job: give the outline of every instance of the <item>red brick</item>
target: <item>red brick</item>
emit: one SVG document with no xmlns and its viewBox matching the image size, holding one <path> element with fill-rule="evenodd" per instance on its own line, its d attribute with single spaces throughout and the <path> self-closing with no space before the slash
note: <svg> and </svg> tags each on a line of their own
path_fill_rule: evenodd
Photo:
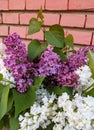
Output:
<svg viewBox="0 0 94 130">
<path fill-rule="evenodd" d="M 30 19 L 34 17 L 35 19 L 37 16 L 37 14 L 33 13 L 34 14 L 26 13 L 22 13 L 24 14 L 20 14 L 20 24 L 29 24 Z"/>
<path fill-rule="evenodd" d="M 44 15 L 44 19 L 45 25 L 48 25 L 59 24 L 59 14 L 53 14 L 45 13 Z"/>
<path fill-rule="evenodd" d="M 25 8 L 25 0 L 9 0 L 9 9 L 12 10 L 24 10 Z"/>
<path fill-rule="evenodd" d="M 68 0 L 46 0 L 46 9 L 49 10 L 67 10 L 67 6 Z"/>
<path fill-rule="evenodd" d="M 92 32 L 76 31 L 70 30 L 69 30 L 68 29 L 67 34 L 72 34 L 74 38 L 74 43 L 84 45 L 90 45 L 91 40 Z"/>
<path fill-rule="evenodd" d="M 2 18 L 0 14 L 0 23 L 2 23 Z"/>
<path fill-rule="evenodd" d="M 82 10 L 85 9 L 94 9 L 94 0 L 69 0 L 69 9 L 81 10 L 82 8 Z"/>
<path fill-rule="evenodd" d="M 85 15 L 81 14 L 71 14 L 73 13 L 65 14 L 67 13 L 63 14 L 62 15 L 61 19 L 60 24 L 64 26 L 75 27 L 84 27 L 85 17 Z"/>
<path fill-rule="evenodd" d="M 30 40 L 22 40 L 23 42 L 26 46 L 26 48 L 28 48 L 28 44 L 32 41 Z"/>
<path fill-rule="evenodd" d="M 3 23 L 9 23 L 18 24 L 19 23 L 18 14 L 19 13 L 3 13 Z"/>
<path fill-rule="evenodd" d="M 8 0 L 0 0 L 0 10 L 8 10 Z"/>
<path fill-rule="evenodd" d="M 42 5 L 42 9 L 44 9 L 44 4 L 45 0 L 26 0 L 26 9 L 29 10 L 33 10 L 31 9 L 36 10 L 38 9 L 39 10 Z"/>
<path fill-rule="evenodd" d="M 87 15 L 86 28 L 94 28 L 94 15 Z"/>
<path fill-rule="evenodd" d="M 39 40 L 43 40 L 43 32 L 41 31 L 36 33 L 32 35 L 29 35 L 27 34 L 27 36 L 26 37 L 27 39 L 39 39 Z M 27 29 L 28 30 L 28 29 Z M 27 32 L 28 32 L 28 31 Z"/>
<path fill-rule="evenodd" d="M 0 36 L 7 36 L 8 34 L 8 26 L 2 25 L 0 25 Z"/>
<path fill-rule="evenodd" d="M 10 26 L 10 32 L 9 33 L 11 34 L 15 32 L 17 32 L 20 36 L 21 38 L 25 38 L 26 36 L 26 29 L 27 31 L 26 27 L 22 26 Z"/>
<path fill-rule="evenodd" d="M 94 35 L 93 33 L 92 45 L 94 45 Z"/>
</svg>

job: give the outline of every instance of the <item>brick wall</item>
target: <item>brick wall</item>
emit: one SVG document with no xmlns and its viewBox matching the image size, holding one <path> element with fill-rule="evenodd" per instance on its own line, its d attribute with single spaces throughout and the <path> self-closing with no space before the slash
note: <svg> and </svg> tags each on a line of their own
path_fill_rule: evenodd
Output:
<svg viewBox="0 0 94 130">
<path fill-rule="evenodd" d="M 35 38 L 42 40 L 43 38 L 42 32 L 41 31 L 38 33 L 34 35 L 30 36 L 27 35 L 28 25 L 29 21 L 31 17 L 36 17 L 37 13 L 40 8 L 41 4 L 43 9 L 45 21 L 45 27 L 49 28 L 48 27 L 53 24 L 61 24 L 64 28 L 66 36 L 69 33 L 73 34 L 75 44 L 80 45 L 94 45 L 94 4 L 94 0 L 0 0 L 0 42 L 3 42 L 4 38 L 9 34 L 16 32 L 20 35 L 23 41 L 27 44 L 29 43 L 30 39 Z"/>
</svg>

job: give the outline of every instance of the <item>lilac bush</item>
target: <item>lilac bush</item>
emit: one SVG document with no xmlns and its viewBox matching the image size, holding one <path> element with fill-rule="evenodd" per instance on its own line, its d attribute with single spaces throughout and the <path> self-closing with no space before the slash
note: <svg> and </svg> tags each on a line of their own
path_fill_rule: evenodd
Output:
<svg viewBox="0 0 94 130">
<path fill-rule="evenodd" d="M 28 59 L 28 57 L 25 45 L 21 40 L 18 34 L 17 33 L 13 33 L 13 34 L 8 36 L 4 43 L 6 45 L 6 49 L 5 51 L 8 56 L 6 56 L 8 57 L 4 59 L 5 65 L 12 73 L 13 76 L 16 82 L 17 90 L 21 93 L 25 92 L 28 88 L 28 87 L 32 85 L 33 81 L 32 77 L 33 73 L 33 68 L 34 64 L 33 62 L 29 62 Z"/>
</svg>

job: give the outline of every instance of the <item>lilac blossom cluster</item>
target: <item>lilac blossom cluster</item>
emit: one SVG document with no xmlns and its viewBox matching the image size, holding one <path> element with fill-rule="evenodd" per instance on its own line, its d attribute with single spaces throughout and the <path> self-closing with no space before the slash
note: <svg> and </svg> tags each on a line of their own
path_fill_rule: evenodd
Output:
<svg viewBox="0 0 94 130">
<path fill-rule="evenodd" d="M 60 73 L 55 76 L 54 77 L 55 82 L 56 80 L 57 85 L 62 86 L 75 87 L 77 87 L 79 83 L 78 81 L 79 77 L 74 71 L 71 71 L 69 64 L 69 62 L 67 61 L 63 62 L 62 63 L 61 69 Z"/>
<path fill-rule="evenodd" d="M 94 51 L 94 46 L 88 46 L 86 47 L 85 47 L 81 49 L 79 49 L 76 53 L 76 54 L 71 55 L 68 59 L 69 62 L 69 66 L 72 71 L 77 70 L 77 68 L 78 68 L 86 64 L 87 64 L 87 53 L 90 49 L 93 53 Z"/>
<path fill-rule="evenodd" d="M 8 36 L 4 43 L 6 46 L 6 50 L 5 50 L 8 57 L 4 59 L 5 65 L 10 71 L 12 74 L 15 80 L 17 88 L 18 91 L 22 93 L 26 91 L 28 88 L 28 87 L 32 85 L 33 81 L 32 76 L 42 76 L 49 77 L 47 78 L 51 80 L 47 81 L 51 83 L 55 83 L 55 85 L 64 86 L 75 87 L 79 86 L 79 77 L 75 72 L 78 68 L 82 66 L 87 64 L 87 53 L 89 49 L 94 52 L 94 46 L 85 47 L 68 57 L 69 58 L 65 61 L 61 61 L 60 58 L 60 57 L 57 53 L 53 52 L 53 48 L 52 46 L 48 46 L 47 48 L 41 55 L 37 62 L 37 63 L 32 62 L 28 61 L 28 55 L 25 46 L 20 39 L 20 37 L 15 33 L 10 36 Z"/>
<path fill-rule="evenodd" d="M 79 50 L 74 54 L 72 54 L 72 55 L 68 57 L 67 61 L 63 62 L 62 63 L 61 69 L 60 73 L 54 76 L 54 80 L 56 81 L 57 85 L 62 86 L 77 87 L 78 87 L 80 83 L 79 82 L 79 77 L 75 72 L 78 68 L 82 66 L 87 64 L 88 59 L 87 58 L 87 52 L 90 50 L 94 52 L 94 46 L 89 46 L 85 47 Z"/>
<path fill-rule="evenodd" d="M 18 87 L 16 87 L 19 92 L 22 93 L 26 91 L 31 84 L 32 86 L 33 81 L 32 76 L 33 69 L 33 65 L 32 61 L 31 64 L 28 60 L 28 57 L 27 52 L 25 46 L 20 39 L 19 35 L 15 34 L 17 33 L 12 33 L 14 34 L 8 36 L 4 43 L 6 45 L 6 49 L 5 51 L 8 56 L 4 59 L 5 66 L 10 70 L 16 82 L 16 86 Z"/>
<path fill-rule="evenodd" d="M 55 75 L 59 73 L 60 73 L 61 64 L 59 55 L 57 55 L 54 51 L 53 53 L 53 49 L 50 45 L 42 54 L 39 60 L 39 61 L 36 66 L 37 70 L 37 74 L 35 75 L 40 76 L 50 76 Z"/>
</svg>

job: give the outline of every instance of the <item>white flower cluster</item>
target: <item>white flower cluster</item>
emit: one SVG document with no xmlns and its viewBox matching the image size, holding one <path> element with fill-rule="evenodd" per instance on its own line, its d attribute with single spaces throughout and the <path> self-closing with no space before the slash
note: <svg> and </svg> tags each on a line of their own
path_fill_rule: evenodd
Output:
<svg viewBox="0 0 94 130">
<path fill-rule="evenodd" d="M 46 90 L 41 90 L 46 92 L 46 95 L 41 99 L 43 100 L 39 103 L 36 101 L 32 107 L 30 108 L 30 112 L 26 112 L 23 117 L 21 114 L 19 117 L 19 122 L 20 126 L 19 130 L 36 130 L 40 127 L 44 128 L 43 129 L 47 128 L 48 125 L 52 123 L 53 123 L 53 130 L 94 130 L 94 98 L 90 96 L 86 97 L 82 97 L 82 96 L 76 94 L 73 100 L 72 101 L 69 99 L 69 95 L 67 93 L 63 93 L 62 96 L 56 97 L 57 96 L 53 94 L 48 97 L 47 98 L 47 94 Z"/>
<path fill-rule="evenodd" d="M 51 119 L 56 115 L 57 105 L 56 103 L 55 105 L 56 95 L 52 94 L 52 95 L 48 95 L 49 94 L 46 91 L 45 89 L 41 88 L 41 89 L 43 93 L 41 93 L 40 97 L 38 93 L 38 97 L 37 98 L 41 99 L 41 97 L 43 97 L 40 103 L 38 99 L 30 109 L 30 113 L 26 112 L 24 116 L 20 115 L 19 117 L 20 125 L 20 129 L 18 130 L 35 130 L 39 128 L 40 127 L 42 127 L 44 130 L 50 123 L 51 125 Z M 40 93 L 40 90 L 37 92 Z M 47 95 L 49 96 L 47 98 Z"/>
<path fill-rule="evenodd" d="M 0 82 L 5 85 L 9 84 L 9 83 L 5 81 L 8 81 L 14 83 L 15 83 L 14 79 L 12 75 L 4 65 L 3 59 L 6 57 L 5 50 L 5 45 L 2 43 L 0 43 L 0 73 L 3 74 L 3 79 L 5 80 Z M 13 84 L 10 85 L 11 89 L 12 88 L 16 86 Z"/>
<path fill-rule="evenodd" d="M 86 89 L 91 86 L 94 82 L 94 79 L 92 78 L 92 74 L 90 69 L 88 65 L 86 65 L 79 67 L 75 72 L 78 76 L 79 74 L 79 83 L 80 83 L 78 87 L 75 89 L 80 93 L 85 89 Z"/>
</svg>

